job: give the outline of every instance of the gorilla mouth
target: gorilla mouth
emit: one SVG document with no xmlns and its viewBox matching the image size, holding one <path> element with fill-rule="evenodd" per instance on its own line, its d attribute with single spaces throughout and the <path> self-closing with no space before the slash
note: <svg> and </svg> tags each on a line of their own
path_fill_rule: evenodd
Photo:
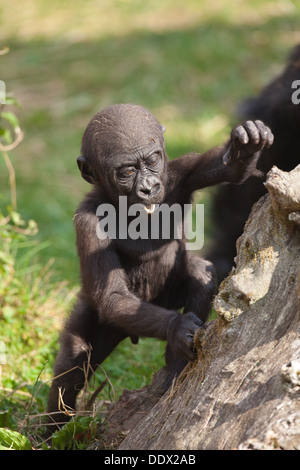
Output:
<svg viewBox="0 0 300 470">
<path fill-rule="evenodd" d="M 148 214 L 152 214 L 154 212 L 157 205 L 155 204 L 150 204 L 148 205 L 144 205 L 145 212 L 146 211 Z"/>
</svg>

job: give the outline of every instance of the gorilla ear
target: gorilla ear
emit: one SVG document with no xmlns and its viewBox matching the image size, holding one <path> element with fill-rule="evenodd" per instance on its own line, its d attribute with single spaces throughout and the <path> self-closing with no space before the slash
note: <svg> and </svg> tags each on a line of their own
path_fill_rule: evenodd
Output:
<svg viewBox="0 0 300 470">
<path fill-rule="evenodd" d="M 77 164 L 82 176 L 85 180 L 91 184 L 95 184 L 97 180 L 93 167 L 89 164 L 84 156 L 79 156 L 77 159 Z"/>
</svg>

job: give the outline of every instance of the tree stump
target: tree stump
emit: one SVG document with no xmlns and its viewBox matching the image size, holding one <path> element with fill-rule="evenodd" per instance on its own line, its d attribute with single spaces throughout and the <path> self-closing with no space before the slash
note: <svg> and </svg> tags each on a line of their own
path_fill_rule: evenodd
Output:
<svg viewBox="0 0 300 470">
<path fill-rule="evenodd" d="M 237 242 L 236 266 L 221 285 L 214 302 L 218 318 L 208 324 L 206 330 L 199 330 L 195 340 L 198 356 L 195 362 L 188 365 L 172 388 L 136 423 L 120 445 L 119 449 L 177 450 L 224 449 L 300 449 L 300 164 L 292 172 L 286 173 L 273 166 L 267 177 L 266 186 L 269 193 L 258 201 L 253 208 L 243 234 Z"/>
</svg>

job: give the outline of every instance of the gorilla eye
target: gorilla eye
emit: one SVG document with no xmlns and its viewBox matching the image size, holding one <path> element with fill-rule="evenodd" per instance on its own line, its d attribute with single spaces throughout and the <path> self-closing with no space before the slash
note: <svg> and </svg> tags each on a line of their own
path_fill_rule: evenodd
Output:
<svg viewBox="0 0 300 470">
<path fill-rule="evenodd" d="M 148 167 L 152 167 L 155 166 L 158 161 L 158 155 L 154 154 L 156 155 L 153 155 L 147 159 L 146 163 Z"/>
<path fill-rule="evenodd" d="M 131 167 L 127 167 L 120 169 L 118 173 L 118 176 L 121 178 L 128 177 L 132 175 L 135 171 L 135 169 Z"/>
</svg>

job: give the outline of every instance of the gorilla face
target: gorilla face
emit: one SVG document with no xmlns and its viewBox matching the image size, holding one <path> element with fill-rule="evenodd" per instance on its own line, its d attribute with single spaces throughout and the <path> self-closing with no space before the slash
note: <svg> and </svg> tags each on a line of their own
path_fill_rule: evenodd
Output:
<svg viewBox="0 0 300 470">
<path fill-rule="evenodd" d="M 136 203 L 144 204 L 147 211 L 151 212 L 155 204 L 160 203 L 164 198 L 167 175 L 166 168 L 166 155 L 164 143 L 163 128 L 151 113 L 141 106 L 129 105 L 114 105 L 98 113 L 90 122 L 84 134 L 82 144 L 82 154 L 77 161 L 83 178 L 93 184 L 99 184 L 105 191 L 113 203 L 117 204 L 119 196 L 127 196 L 129 205 Z"/>
</svg>

